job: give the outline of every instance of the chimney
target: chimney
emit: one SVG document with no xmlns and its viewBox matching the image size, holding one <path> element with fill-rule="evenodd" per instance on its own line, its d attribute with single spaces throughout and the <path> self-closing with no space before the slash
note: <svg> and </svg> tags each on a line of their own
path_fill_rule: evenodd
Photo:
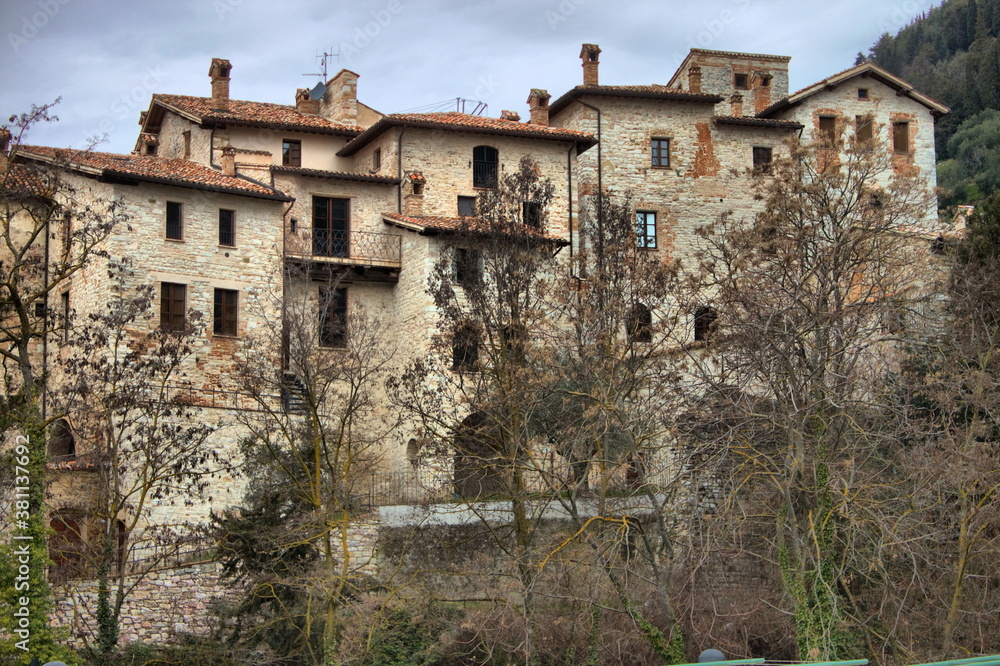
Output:
<svg viewBox="0 0 1000 666">
<path fill-rule="evenodd" d="M 504 120 L 516 122 L 520 121 L 520 116 L 517 112 L 509 110 L 503 110 L 500 117 L 501 120 Z"/>
<path fill-rule="evenodd" d="M 532 89 L 527 101 L 530 111 L 530 123 L 535 125 L 548 126 L 549 122 L 549 111 L 548 104 L 550 96 L 546 90 L 542 89 Z"/>
<path fill-rule="evenodd" d="M 211 79 L 212 91 L 212 110 L 225 111 L 229 111 L 229 95 L 230 73 L 232 66 L 228 60 L 217 58 L 213 58 L 210 66 L 209 75 Z"/>
<path fill-rule="evenodd" d="M 310 89 L 297 89 L 295 99 L 296 104 L 296 109 L 299 113 L 313 115 L 318 115 L 320 108 L 319 100 L 314 100 L 310 98 Z"/>
<path fill-rule="evenodd" d="M 231 145 L 227 145 L 222 148 L 221 166 L 223 175 L 228 176 L 236 176 L 235 159 L 235 155 L 236 149 Z"/>
<path fill-rule="evenodd" d="M 349 70 L 343 69 L 326 82 L 326 91 L 321 99 L 319 115 L 334 121 L 350 125 L 357 125 L 358 110 L 357 95 L 357 86 L 358 74 Z"/>
<path fill-rule="evenodd" d="M 583 44 L 580 55 L 582 60 L 583 74 L 583 85 L 588 86 L 598 86 L 598 77 L 599 55 L 601 50 L 597 44 Z"/>
<path fill-rule="evenodd" d="M 743 117 L 743 95 L 739 94 L 733 94 L 729 100 L 731 104 L 731 115 L 735 117 Z"/>
<path fill-rule="evenodd" d="M 688 79 L 689 91 L 693 93 L 702 93 L 701 80 L 702 72 L 700 66 L 694 65 L 689 68 L 688 73 Z"/>
</svg>

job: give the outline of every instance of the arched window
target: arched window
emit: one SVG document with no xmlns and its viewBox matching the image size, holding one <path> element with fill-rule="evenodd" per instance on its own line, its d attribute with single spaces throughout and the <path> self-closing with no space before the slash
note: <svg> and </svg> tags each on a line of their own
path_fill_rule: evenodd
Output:
<svg viewBox="0 0 1000 666">
<path fill-rule="evenodd" d="M 626 322 L 626 326 L 629 339 L 633 342 L 648 343 L 652 341 L 652 314 L 648 307 L 640 303 L 633 306 Z"/>
<path fill-rule="evenodd" d="M 709 341 L 715 333 L 718 315 L 717 311 L 712 306 L 699 306 L 694 313 L 694 337 L 695 341 Z"/>
<path fill-rule="evenodd" d="M 497 186 L 499 155 L 498 150 L 489 146 L 481 145 L 483 146 L 476 146 L 473 151 L 473 175 L 474 187 L 479 188 L 493 188 Z"/>
<path fill-rule="evenodd" d="M 48 456 L 50 460 L 63 459 L 72 459 L 76 455 L 75 446 L 75 439 L 68 422 L 64 419 L 59 419 L 52 424 L 49 435 L 48 447 Z"/>
</svg>

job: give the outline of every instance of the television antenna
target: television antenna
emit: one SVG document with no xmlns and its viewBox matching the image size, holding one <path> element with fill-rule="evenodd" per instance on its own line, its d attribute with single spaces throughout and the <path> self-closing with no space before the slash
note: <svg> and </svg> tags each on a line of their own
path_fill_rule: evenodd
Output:
<svg viewBox="0 0 1000 666">
<path fill-rule="evenodd" d="M 303 74 L 303 76 L 315 76 L 321 79 L 310 92 L 310 99 L 315 100 L 320 99 L 326 91 L 326 82 L 328 79 L 328 65 L 331 58 L 336 57 L 339 65 L 339 51 L 334 53 L 331 46 L 329 51 L 324 51 L 321 56 L 318 52 L 316 57 L 320 62 L 320 72 Z"/>
</svg>

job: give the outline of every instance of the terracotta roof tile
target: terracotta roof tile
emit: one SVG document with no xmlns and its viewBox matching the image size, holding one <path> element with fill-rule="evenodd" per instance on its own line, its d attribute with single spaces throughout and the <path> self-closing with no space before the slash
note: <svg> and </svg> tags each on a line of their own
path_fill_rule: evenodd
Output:
<svg viewBox="0 0 1000 666">
<path fill-rule="evenodd" d="M 796 121 L 772 119 L 760 118 L 749 116 L 716 116 L 715 121 L 720 124 L 724 124 L 746 126 L 754 126 L 770 128 L 780 128 L 796 130 L 804 128 L 802 124 Z"/>
<path fill-rule="evenodd" d="M 692 92 L 659 84 L 649 85 L 616 85 L 612 86 L 602 85 L 593 86 L 583 85 L 575 87 L 564 94 L 550 105 L 550 116 L 555 115 L 575 100 L 585 96 L 598 96 L 631 97 L 653 99 L 660 99 L 701 103 L 718 103 L 724 99 L 718 95 Z"/>
<path fill-rule="evenodd" d="M 464 131 L 576 142 L 586 148 L 596 144 L 596 140 L 591 133 L 561 128 L 454 112 L 440 112 L 436 113 L 408 113 L 392 114 L 385 116 L 337 153 L 341 156 L 351 156 L 391 126 L 403 126 L 446 129 L 460 131 Z"/>
<path fill-rule="evenodd" d="M 239 176 L 224 176 L 222 172 L 184 159 L 139 155 L 128 155 L 83 151 L 37 146 L 19 146 L 18 157 L 60 165 L 94 175 L 105 177 L 117 177 L 248 196 L 285 201 L 293 200 L 280 192 L 264 185 Z"/>
<path fill-rule="evenodd" d="M 396 185 L 400 183 L 400 179 L 394 177 L 382 176 L 366 173 L 322 170 L 300 167 L 273 165 L 270 167 L 271 171 L 281 173 L 294 173 L 312 177 L 337 179 L 364 182 L 379 183 Z"/>
<path fill-rule="evenodd" d="M 383 213 L 383 220 L 390 224 L 415 231 L 440 232 L 447 232 L 466 231 L 474 233 L 485 231 L 478 225 L 475 217 L 462 216 L 454 217 L 404 215 L 396 213 Z M 528 234 L 549 241 L 554 241 L 562 245 L 569 244 L 562 237 L 542 232 L 531 227 L 521 227 Z"/>
<path fill-rule="evenodd" d="M 229 100 L 229 111 L 212 109 L 212 98 L 162 94 L 153 94 L 153 102 L 194 117 L 198 122 L 213 122 L 249 126 L 266 127 L 349 136 L 356 136 L 365 130 L 361 127 L 339 123 L 317 115 L 299 113 L 295 106 L 237 100 Z"/>
<path fill-rule="evenodd" d="M 5 193 L 9 195 L 22 197 L 29 196 L 40 196 L 44 197 L 50 195 L 53 188 L 41 174 L 20 164 L 11 164 L 8 170 L 2 174 L 3 179 L 0 185 Z"/>
</svg>

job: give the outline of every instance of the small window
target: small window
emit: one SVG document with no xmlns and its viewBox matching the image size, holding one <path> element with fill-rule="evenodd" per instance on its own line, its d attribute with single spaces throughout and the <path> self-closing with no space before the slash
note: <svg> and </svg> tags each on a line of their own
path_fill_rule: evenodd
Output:
<svg viewBox="0 0 1000 666">
<path fill-rule="evenodd" d="M 670 140 L 662 138 L 653 138 L 651 141 L 651 165 L 655 167 L 670 167 Z"/>
<path fill-rule="evenodd" d="M 498 174 L 499 154 L 497 149 L 489 146 L 476 146 L 473 151 L 473 185 L 477 188 L 494 188 L 497 186 Z"/>
<path fill-rule="evenodd" d="M 464 287 L 472 286 L 480 282 L 482 274 L 482 256 L 480 250 L 465 248 L 455 248 L 453 268 L 453 278 L 456 283 Z"/>
<path fill-rule="evenodd" d="M 160 327 L 166 330 L 177 331 L 184 331 L 186 323 L 186 285 L 163 282 L 161 288 Z"/>
<path fill-rule="evenodd" d="M 454 370 L 465 371 L 474 369 L 478 362 L 480 337 L 477 328 L 471 324 L 464 324 L 455 329 L 453 340 L 453 362 L 452 366 Z"/>
<path fill-rule="evenodd" d="M 154 144 L 147 144 L 145 153 L 146 155 L 155 156 L 157 151 L 157 146 Z"/>
<path fill-rule="evenodd" d="M 70 295 L 69 291 L 61 293 L 61 301 L 62 335 L 63 342 L 68 342 L 70 337 L 71 323 Z"/>
<path fill-rule="evenodd" d="M 765 75 L 761 77 L 761 87 L 770 87 L 771 79 L 772 77 L 769 75 Z"/>
<path fill-rule="evenodd" d="M 319 334 L 320 345 L 324 347 L 345 347 L 347 343 L 347 313 L 348 297 L 347 288 L 336 288 L 332 290 L 326 289 L 320 289 Z"/>
<path fill-rule="evenodd" d="M 191 155 L 191 130 L 187 130 L 182 133 L 183 139 L 183 155 L 184 159 L 190 159 Z"/>
<path fill-rule="evenodd" d="M 642 248 L 656 248 L 656 213 L 651 211 L 636 211 L 636 218 L 637 247 Z"/>
<path fill-rule="evenodd" d="M 476 197 L 472 196 L 458 196 L 457 200 L 458 216 L 473 217 L 476 215 Z"/>
<path fill-rule="evenodd" d="M 836 138 L 836 118 L 833 116 L 819 116 L 819 124 L 820 140 L 826 142 L 834 142 Z"/>
<path fill-rule="evenodd" d="M 48 456 L 50 460 L 54 459 L 65 460 L 75 457 L 75 439 L 69 424 L 65 419 L 58 419 L 53 423 L 49 434 L 48 449 Z"/>
<path fill-rule="evenodd" d="M 711 339 L 715 333 L 716 329 L 718 315 L 715 309 L 710 306 L 701 306 L 696 309 L 694 315 L 694 337 L 695 341 L 707 341 Z"/>
<path fill-rule="evenodd" d="M 633 306 L 626 321 L 626 327 L 629 339 L 633 342 L 644 343 L 652 342 L 652 314 L 648 307 L 640 303 Z"/>
<path fill-rule="evenodd" d="M 522 220 L 524 225 L 537 229 L 541 229 L 542 223 L 542 213 L 540 204 L 536 202 L 527 201 L 522 204 Z"/>
<path fill-rule="evenodd" d="M 894 153 L 909 153 L 909 123 L 905 121 L 898 121 L 893 123 L 893 139 Z"/>
<path fill-rule="evenodd" d="M 174 240 L 183 240 L 182 203 L 168 201 L 166 204 L 166 238 Z"/>
<path fill-rule="evenodd" d="M 214 289 L 214 313 L 213 332 L 218 335 L 231 336 L 236 336 L 238 329 L 238 290 Z"/>
<path fill-rule="evenodd" d="M 734 76 L 734 88 L 741 90 L 745 90 L 749 88 L 748 82 L 749 78 L 748 74 L 744 73 L 735 73 Z"/>
<path fill-rule="evenodd" d="M 290 219 L 290 232 L 293 233 L 297 233 L 298 229 L 298 219 L 294 217 Z"/>
<path fill-rule="evenodd" d="M 219 245 L 226 246 L 235 246 L 235 212 L 231 210 L 220 209 L 219 214 Z"/>
<path fill-rule="evenodd" d="M 872 116 L 856 116 L 856 141 L 860 143 L 870 143 L 874 140 Z"/>
<path fill-rule="evenodd" d="M 772 157 L 772 147 L 766 147 L 754 146 L 752 150 L 753 170 L 762 173 L 770 173 L 771 169 Z"/>
<path fill-rule="evenodd" d="M 373 170 L 378 171 L 381 167 L 382 159 L 381 150 L 380 148 L 376 148 L 373 153 Z"/>
<path fill-rule="evenodd" d="M 282 145 L 282 166 L 301 167 L 301 140 L 296 140 L 284 139 Z"/>
<path fill-rule="evenodd" d="M 857 94 L 859 100 L 865 100 L 869 99 L 869 89 L 865 88 L 859 88 L 858 91 L 858 96 Z"/>
</svg>

